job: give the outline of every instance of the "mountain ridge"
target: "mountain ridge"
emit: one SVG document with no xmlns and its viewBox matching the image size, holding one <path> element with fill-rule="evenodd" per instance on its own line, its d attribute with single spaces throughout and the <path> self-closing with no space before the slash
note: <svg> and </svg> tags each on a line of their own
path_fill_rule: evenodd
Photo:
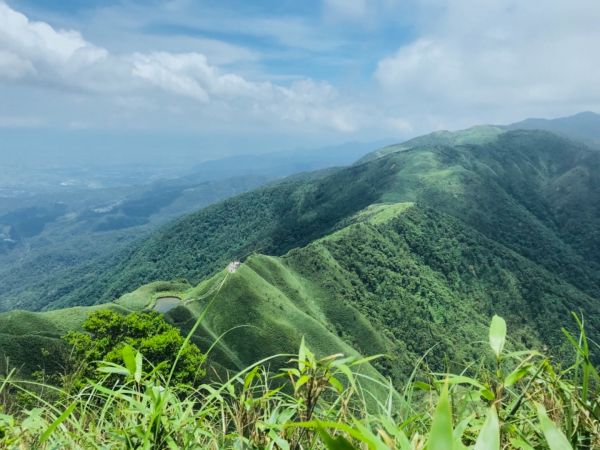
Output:
<svg viewBox="0 0 600 450">
<path fill-rule="evenodd" d="M 452 217 L 417 204 L 372 205 L 353 217 L 348 225 L 303 247 L 293 249 L 280 257 L 252 254 L 233 274 L 224 269 L 192 286 L 183 281 L 150 283 L 108 304 L 37 313 L 16 311 L 0 314 L 4 355 L 32 371 L 40 366 L 57 369 L 56 353 L 46 362 L 42 349 L 65 350 L 59 336 L 72 329 L 78 329 L 89 312 L 106 307 L 125 313 L 154 307 L 157 298 L 175 296 L 182 299 L 181 304 L 164 313 L 168 320 L 186 333 L 201 314 L 204 318 L 192 341 L 206 351 L 220 335 L 211 359 L 217 367 L 238 369 L 273 354 L 292 353 L 301 337 L 320 355 L 342 352 L 355 355 L 385 354 L 388 358 L 373 363 L 373 369 L 399 383 L 409 375 L 415 358 L 432 348 L 436 349 L 426 360 L 431 367 L 441 369 L 447 362 L 458 366 L 478 353 L 477 341 L 493 314 L 502 314 L 511 326 L 512 345 L 527 347 L 543 343 L 559 353 L 562 334 L 558 326 L 571 310 L 584 309 L 591 324 L 598 323 L 600 315 L 591 297 L 515 252 L 489 239 Z M 38 330 L 34 350 L 23 346 L 32 328 Z M 598 331 L 594 328 L 590 332 L 594 338 Z M 453 355 L 449 361 L 443 355 Z"/>
<path fill-rule="evenodd" d="M 594 295 L 599 291 L 600 281 L 597 273 L 599 238 L 594 231 L 599 225 L 600 206 L 596 200 L 600 194 L 600 179 L 595 168 L 600 167 L 600 154 L 584 146 L 546 132 L 517 130 L 503 132 L 488 143 L 417 147 L 348 167 L 325 172 L 318 177 L 298 177 L 270 185 L 222 202 L 180 219 L 163 228 L 146 240 L 105 262 L 73 273 L 71 279 L 55 280 L 39 308 L 87 304 L 110 300 L 135 287 L 156 279 L 188 278 L 194 283 L 233 260 L 242 258 L 255 251 L 278 255 L 332 232 L 354 214 L 374 203 L 420 202 L 455 216 L 492 238 L 558 273 L 567 272 Z M 578 184 L 565 185 L 573 176 L 579 180 Z M 90 283 L 81 286 L 80 279 L 90 279 Z"/>
</svg>

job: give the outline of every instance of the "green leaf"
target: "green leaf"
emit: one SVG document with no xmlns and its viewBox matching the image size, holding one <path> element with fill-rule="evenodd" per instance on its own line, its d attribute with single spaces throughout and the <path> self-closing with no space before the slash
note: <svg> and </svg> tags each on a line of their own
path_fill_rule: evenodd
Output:
<svg viewBox="0 0 600 450">
<path fill-rule="evenodd" d="M 572 447 L 566 437 L 562 432 L 547 415 L 544 406 L 540 404 L 537 404 L 537 413 L 541 428 L 550 450 L 572 450 Z"/>
<path fill-rule="evenodd" d="M 445 382 L 450 385 L 461 384 L 469 384 L 483 390 L 487 388 L 477 380 L 473 378 L 461 375 L 449 375 Z"/>
<path fill-rule="evenodd" d="M 305 366 L 306 356 L 306 348 L 304 336 L 303 336 L 300 344 L 298 356 L 298 370 L 303 371 Z"/>
<path fill-rule="evenodd" d="M 511 438 L 510 441 L 511 445 L 516 449 L 523 450 L 535 450 L 532 446 L 519 437 L 514 437 L 516 438 Z"/>
<path fill-rule="evenodd" d="M 43 444 L 47 440 L 48 440 L 54 430 L 63 422 L 67 419 L 70 414 L 75 410 L 76 404 L 72 403 L 46 430 L 40 438 L 40 444 Z"/>
<path fill-rule="evenodd" d="M 296 383 L 295 388 L 296 391 L 298 391 L 305 383 L 309 381 L 311 377 L 310 376 L 305 374 L 300 377 Z"/>
<path fill-rule="evenodd" d="M 367 444 L 368 448 L 371 449 L 385 448 L 382 443 L 373 439 L 372 433 L 368 432 L 366 435 L 364 432 L 364 427 L 359 430 L 340 422 L 327 421 L 323 422 L 317 421 L 311 421 L 307 422 L 293 422 L 286 424 L 286 427 L 293 428 L 297 427 L 301 428 L 320 429 L 330 428 L 345 432 L 346 433 L 353 438 Z M 360 425 L 356 420 L 355 423 L 358 427 Z"/>
<path fill-rule="evenodd" d="M 484 424 L 480 432 L 475 445 L 474 450 L 500 450 L 500 426 L 495 406 L 492 406 L 489 410 Z"/>
<path fill-rule="evenodd" d="M 249 388 L 257 374 L 260 368 L 260 366 L 255 366 L 246 376 L 244 382 L 244 390 L 246 390 Z"/>
<path fill-rule="evenodd" d="M 430 437 L 427 448 L 429 450 L 451 450 L 453 445 L 452 411 L 448 394 L 448 385 L 447 383 L 443 386 L 433 419 L 430 432 Z"/>
<path fill-rule="evenodd" d="M 421 381 L 415 381 L 413 384 L 414 388 L 417 389 L 425 391 L 430 391 L 434 388 L 429 384 Z"/>
<path fill-rule="evenodd" d="M 141 353 L 137 352 L 135 360 L 135 368 L 134 379 L 136 383 L 140 383 L 142 375 L 143 361 L 143 357 Z"/>
<path fill-rule="evenodd" d="M 456 446 L 458 443 L 462 443 L 462 437 L 468 427 L 470 423 L 474 418 L 476 414 L 472 414 L 462 420 L 454 427 L 453 434 L 454 442 Z"/>
<path fill-rule="evenodd" d="M 506 323 L 502 317 L 494 315 L 491 322 L 489 332 L 489 343 L 492 349 L 496 355 L 496 357 L 500 357 L 505 344 L 506 334 Z"/>
<path fill-rule="evenodd" d="M 121 351 L 122 358 L 126 368 L 129 372 L 129 374 L 133 377 L 136 371 L 136 354 L 134 349 L 130 345 L 125 345 Z"/>
<path fill-rule="evenodd" d="M 529 373 L 530 366 L 526 366 L 524 367 L 519 367 L 506 377 L 504 381 L 504 386 L 506 387 L 510 387 L 516 383 L 522 378 Z"/>
<path fill-rule="evenodd" d="M 98 372 L 105 373 L 109 373 L 121 375 L 126 376 L 130 375 L 130 372 L 124 367 L 116 365 L 112 366 L 102 366 L 97 369 Z"/>
<path fill-rule="evenodd" d="M 341 436 L 333 437 L 328 434 L 322 427 L 318 427 L 317 430 L 320 437 L 323 442 L 328 450 L 357 450 L 357 448 L 348 441 L 348 440 Z"/>
<path fill-rule="evenodd" d="M 330 377 L 328 380 L 329 384 L 333 387 L 335 388 L 338 393 L 342 393 L 344 391 L 344 387 L 342 383 L 336 378 L 334 377 Z"/>
</svg>

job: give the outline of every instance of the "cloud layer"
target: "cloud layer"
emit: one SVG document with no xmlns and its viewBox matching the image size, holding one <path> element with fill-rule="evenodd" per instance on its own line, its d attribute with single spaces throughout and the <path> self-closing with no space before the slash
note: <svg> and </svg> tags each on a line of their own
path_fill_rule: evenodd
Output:
<svg viewBox="0 0 600 450">
<path fill-rule="evenodd" d="M 262 122 L 286 122 L 344 132 L 354 131 L 354 126 L 346 116 L 345 108 L 335 88 L 328 83 L 306 79 L 283 86 L 269 81 L 251 81 L 238 74 L 223 71 L 209 62 L 204 54 L 196 52 L 182 53 L 160 52 L 114 54 L 85 40 L 78 31 L 57 29 L 46 23 L 31 21 L 23 14 L 0 2 L 0 80 L 40 86 L 53 86 L 67 90 L 77 90 L 90 94 L 113 94 L 116 107 L 141 107 L 145 105 L 172 111 L 185 107 L 197 108 L 203 106 L 217 118 L 224 109 L 229 109 L 231 116 L 223 117 L 224 121 L 251 120 Z"/>
<path fill-rule="evenodd" d="M 465 0 L 442 1 L 433 0 L 422 11 L 424 18 L 421 33 L 416 39 L 380 61 L 375 72 L 375 77 L 383 89 L 415 113 L 437 112 L 442 120 L 452 114 L 487 117 L 509 120 L 530 114 L 553 115 L 600 107 L 600 59 L 597 54 L 600 47 L 600 2 L 589 0 L 531 2 L 511 0 L 486 0 L 474 6 L 473 2 Z"/>
<path fill-rule="evenodd" d="M 329 140 L 374 139 L 390 136 L 406 137 L 439 128 L 456 128 L 484 122 L 506 122 L 532 115 L 543 116 L 563 115 L 587 109 L 600 110 L 600 57 L 600 3 L 596 0 L 546 0 L 541 3 L 512 0 L 487 0 L 475 3 L 470 0 L 322 0 L 321 7 L 271 12 L 275 7 L 260 10 L 246 2 L 230 6 L 175 0 L 151 8 L 134 0 L 96 9 L 85 16 L 73 16 L 67 27 L 33 19 L 0 0 L 0 94 L 6 101 L 0 105 L 0 127 L 48 125 L 77 128 L 184 129 L 201 133 L 219 132 L 242 136 L 248 133 L 300 137 L 309 135 Z M 79 31 L 81 17 L 91 35 Z M 97 30 L 107 28 L 103 41 Z"/>
</svg>

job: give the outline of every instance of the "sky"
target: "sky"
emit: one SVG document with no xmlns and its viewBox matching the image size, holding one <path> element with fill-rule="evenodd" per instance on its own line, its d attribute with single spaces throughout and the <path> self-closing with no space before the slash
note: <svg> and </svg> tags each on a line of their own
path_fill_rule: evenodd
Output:
<svg viewBox="0 0 600 450">
<path fill-rule="evenodd" d="M 482 123 L 508 123 L 528 117 L 557 117 L 587 110 L 600 111 L 600 1 L 596 0 L 271 0 L 166 0 L 0 0 L 0 154 L 35 151 L 95 154 L 110 158 L 124 154 L 167 153 L 199 159 L 238 153 L 248 153 L 384 139 L 400 140 L 439 129 L 458 129 Z"/>
</svg>

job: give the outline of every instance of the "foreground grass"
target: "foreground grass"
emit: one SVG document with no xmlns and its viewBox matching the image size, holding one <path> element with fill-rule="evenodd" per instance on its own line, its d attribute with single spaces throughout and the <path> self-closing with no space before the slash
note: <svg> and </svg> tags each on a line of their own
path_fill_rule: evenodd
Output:
<svg viewBox="0 0 600 450">
<path fill-rule="evenodd" d="M 428 373 L 420 361 L 401 393 L 385 382 L 361 374 L 359 368 L 370 360 L 333 355 L 318 360 L 302 341 L 298 355 L 277 355 L 256 363 L 223 381 L 191 386 L 176 386 L 149 366 L 142 355 L 129 348 L 123 351 L 123 364 L 104 363 L 98 369 L 107 375 L 103 381 L 93 382 L 74 392 L 39 383 L 19 381 L 10 376 L 0 381 L 0 449 L 114 449 L 214 449 L 227 448 L 250 449 L 473 449 L 477 450 L 506 448 L 563 450 L 600 448 L 599 375 L 590 360 L 590 345 L 580 322 L 580 336 L 565 335 L 573 351 L 573 364 L 563 370 L 538 351 L 505 351 L 506 327 L 504 320 L 496 316 L 491 323 L 489 334 L 490 353 L 460 374 Z M 289 367 L 273 374 L 267 367 L 277 358 L 287 358 Z M 371 394 L 384 389 L 390 394 L 386 396 Z"/>
</svg>

